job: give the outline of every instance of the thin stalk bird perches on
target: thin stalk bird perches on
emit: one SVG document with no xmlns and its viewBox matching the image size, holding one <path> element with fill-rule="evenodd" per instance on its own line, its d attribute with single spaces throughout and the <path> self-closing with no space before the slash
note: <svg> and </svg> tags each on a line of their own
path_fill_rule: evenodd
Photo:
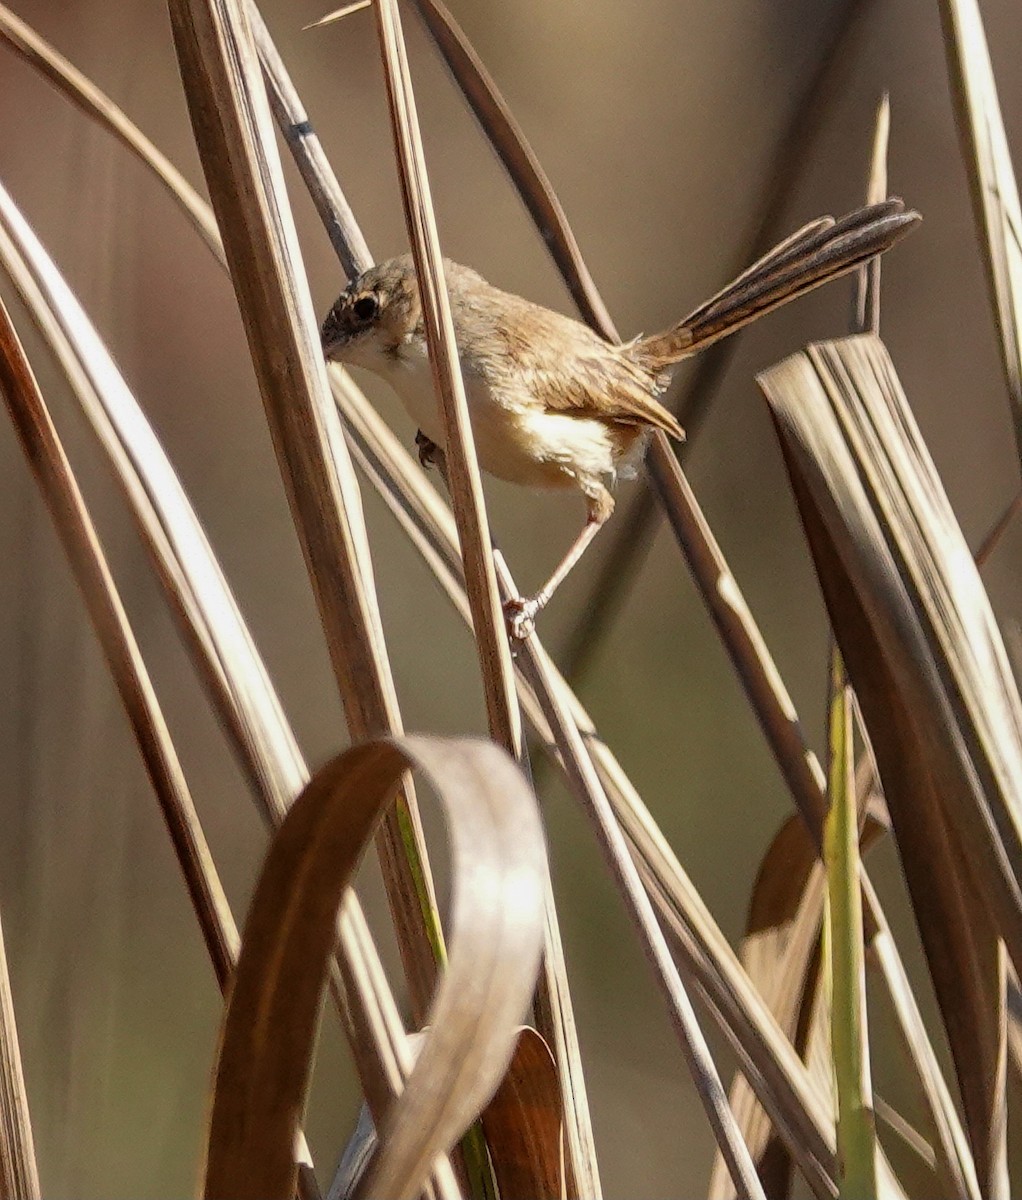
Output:
<svg viewBox="0 0 1022 1200">
<path fill-rule="evenodd" d="M 573 319 L 493 287 L 473 270 L 451 262 L 445 265 L 454 325 L 479 461 L 483 469 L 500 478 L 535 488 L 576 488 L 587 498 L 587 523 L 543 588 L 531 598 L 518 598 L 507 605 L 511 632 L 517 638 L 529 636 L 537 616 L 615 509 L 608 485 L 633 473 L 650 430 L 657 429 L 680 441 L 684 430 L 658 400 L 668 384 L 669 368 L 764 314 L 884 252 L 919 221 L 918 213 L 907 212 L 899 199 L 859 209 L 838 221 L 825 216 L 786 239 L 693 313 L 663 332 L 616 345 Z M 424 463 L 441 461 L 443 436 L 428 357 L 415 272 L 409 255 L 372 267 L 349 285 L 332 307 L 321 329 L 327 357 L 371 370 L 393 387 L 419 426 L 420 457 Z"/>
</svg>

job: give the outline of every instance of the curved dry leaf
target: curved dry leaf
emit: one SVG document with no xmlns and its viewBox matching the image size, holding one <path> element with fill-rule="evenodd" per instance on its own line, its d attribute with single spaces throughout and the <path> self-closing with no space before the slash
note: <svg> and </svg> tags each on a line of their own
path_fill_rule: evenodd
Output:
<svg viewBox="0 0 1022 1200">
<path fill-rule="evenodd" d="M 759 381 L 770 403 L 827 606 L 869 730 L 913 905 L 955 1061 L 980 1190 L 985 1194 L 1006 1195 L 1004 1078 L 1006 1073 L 1003 939 L 1017 965 L 1022 955 L 1022 709 L 991 608 L 962 535 L 881 342 L 869 335 L 813 347 L 766 372 Z"/>
<path fill-rule="evenodd" d="M 565 1200 L 569 1194 L 565 1172 L 567 1168 L 563 1103 L 555 1059 L 545 1040 L 531 1026 L 522 1026 L 506 1074 L 480 1118 L 501 1200 Z M 358 1192 L 365 1173 L 369 1170 L 379 1141 L 368 1105 L 363 1104 L 355 1127 L 336 1170 L 325 1200 L 348 1200 Z M 413 1047 L 425 1037 L 425 1032 L 409 1035 L 408 1042 Z"/>
<path fill-rule="evenodd" d="M 482 1125 L 502 1200 L 564 1200 L 568 1194 L 562 1098 L 555 1059 L 545 1040 L 530 1026 L 520 1030 L 514 1053 L 504 1079 L 482 1114 Z"/>
<path fill-rule="evenodd" d="M 430 1028 L 406 1086 L 382 1122 L 379 1152 L 362 1195 L 413 1198 L 428 1179 L 434 1159 L 456 1141 L 493 1093 L 511 1058 L 519 1025 L 533 992 L 542 945 L 545 850 L 537 806 L 524 778 L 506 754 L 489 742 L 408 737 L 362 743 L 321 767 L 297 800 L 271 844 L 246 922 L 239 961 L 224 1023 L 210 1124 L 204 1194 L 210 1200 L 292 1195 L 295 1185 L 294 1140 L 306 1096 L 317 1023 L 343 892 L 404 771 L 418 767 L 431 783 L 447 819 L 451 848 L 452 881 L 450 959 L 431 1011 Z"/>
</svg>

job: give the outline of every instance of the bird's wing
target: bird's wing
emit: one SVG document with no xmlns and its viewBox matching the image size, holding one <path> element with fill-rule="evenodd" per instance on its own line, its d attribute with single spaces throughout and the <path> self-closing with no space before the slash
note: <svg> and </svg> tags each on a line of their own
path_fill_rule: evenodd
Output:
<svg viewBox="0 0 1022 1200">
<path fill-rule="evenodd" d="M 551 410 L 566 412 L 583 417 L 594 417 L 617 424 L 650 426 L 661 430 L 675 439 L 683 440 L 684 434 L 677 420 L 655 397 L 654 390 L 661 390 L 660 380 L 631 362 L 614 347 L 604 347 L 598 357 L 578 355 L 564 365 L 564 369 L 553 372 L 549 386 L 543 389 L 546 407 Z"/>
<path fill-rule="evenodd" d="M 597 418 L 614 424 L 651 426 L 681 441 L 685 436 L 678 422 L 656 398 L 667 382 L 665 377 L 637 362 L 629 353 L 630 347 L 611 345 L 576 320 L 530 305 L 524 306 L 510 326 L 515 344 L 507 348 L 519 367 L 518 386 L 523 384 L 545 409 L 585 418 Z"/>
</svg>

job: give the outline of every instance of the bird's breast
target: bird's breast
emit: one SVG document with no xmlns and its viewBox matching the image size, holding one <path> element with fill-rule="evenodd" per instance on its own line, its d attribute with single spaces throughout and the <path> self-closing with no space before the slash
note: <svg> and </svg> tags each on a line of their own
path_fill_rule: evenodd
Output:
<svg viewBox="0 0 1022 1200">
<path fill-rule="evenodd" d="M 529 487 L 578 487 L 586 481 L 614 476 L 623 451 L 619 438 L 602 421 L 547 410 L 529 394 L 524 381 L 493 380 L 481 371 L 463 362 L 463 380 L 478 458 L 482 469 L 499 478 Z M 424 346 L 405 345 L 396 354 L 382 355 L 375 361 L 362 363 L 388 382 L 422 432 L 439 445 L 446 444 L 431 372 Z"/>
</svg>

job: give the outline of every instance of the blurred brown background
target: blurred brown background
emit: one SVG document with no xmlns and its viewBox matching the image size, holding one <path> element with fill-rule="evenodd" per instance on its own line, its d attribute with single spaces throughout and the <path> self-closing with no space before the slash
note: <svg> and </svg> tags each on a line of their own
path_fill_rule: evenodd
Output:
<svg viewBox="0 0 1022 1200">
<path fill-rule="evenodd" d="M 58 546 L 11 434 L 0 426 L 0 605 L 1 901 L 46 1196 L 178 1198 L 192 1193 L 220 1000 L 131 737 Z M 611 311 L 625 333 L 662 327 L 721 285 L 762 202 L 765 180 L 793 111 L 848 5 L 807 0 L 635 0 L 450 2 L 504 91 L 560 195 Z M 146 172 L 12 57 L 0 53 L 0 173 L 98 324 L 159 432 L 209 532 L 313 763 L 341 747 L 346 737 L 227 281 Z M 863 2 L 815 143 L 791 191 L 784 228 L 860 201 L 875 101 L 885 87 L 892 98 L 891 188 L 924 213 L 925 225 L 885 262 L 883 332 L 967 535 L 974 544 L 1016 488 L 1015 450 L 952 117 L 936 3 Z M 728 935 L 739 937 L 756 865 L 790 804 L 671 539 L 661 530 L 623 613 L 596 657 L 583 696 Z M 705 1190 L 713 1144 L 658 1000 L 584 822 L 564 794 L 546 796 L 551 848 L 608 1197 L 694 1197 Z M 838 284 L 750 330 L 689 459 L 693 482 L 817 746 L 824 700 L 826 627 L 754 373 L 810 339 L 846 330 L 850 289 Z M 44 355 L 37 365 L 106 537 L 233 900 L 241 915 L 265 839 L 103 468 Z M 373 25 L 367 12 L 323 32 L 300 32 L 326 5 L 265 0 L 263 10 L 378 257 L 406 247 Z M 506 181 L 408 13 L 414 71 L 444 249 L 501 285 L 563 309 L 569 302 Z M 201 185 L 162 4 L 21 0 L 16 8 L 101 85 Z M 472 643 L 374 498 L 365 493 L 387 633 L 409 729 L 483 731 Z M 578 505 L 490 484 L 491 520 L 523 588 L 536 587 L 578 526 Z M 309 1126 L 318 1165 L 329 1170 L 355 1109 L 355 1084 L 338 1037 L 328 1028 Z M 983 4 L 1009 135 L 1019 145 L 1022 81 L 1017 62 L 1022 13 L 1011 0 Z M 612 536 L 607 534 L 541 620 L 555 658 L 573 629 Z M 299 185 L 293 190 L 317 311 L 325 311 L 343 280 Z M 1000 617 L 1016 620 L 1022 532 L 1014 528 L 986 572 Z M 912 1111 L 881 1033 L 877 1071 L 881 1088 Z M 408 444 L 415 430 L 390 394 L 366 384 Z M 896 863 L 882 850 L 876 865 L 888 896 L 897 896 Z M 904 920 L 907 956 L 919 964 Z"/>
</svg>

